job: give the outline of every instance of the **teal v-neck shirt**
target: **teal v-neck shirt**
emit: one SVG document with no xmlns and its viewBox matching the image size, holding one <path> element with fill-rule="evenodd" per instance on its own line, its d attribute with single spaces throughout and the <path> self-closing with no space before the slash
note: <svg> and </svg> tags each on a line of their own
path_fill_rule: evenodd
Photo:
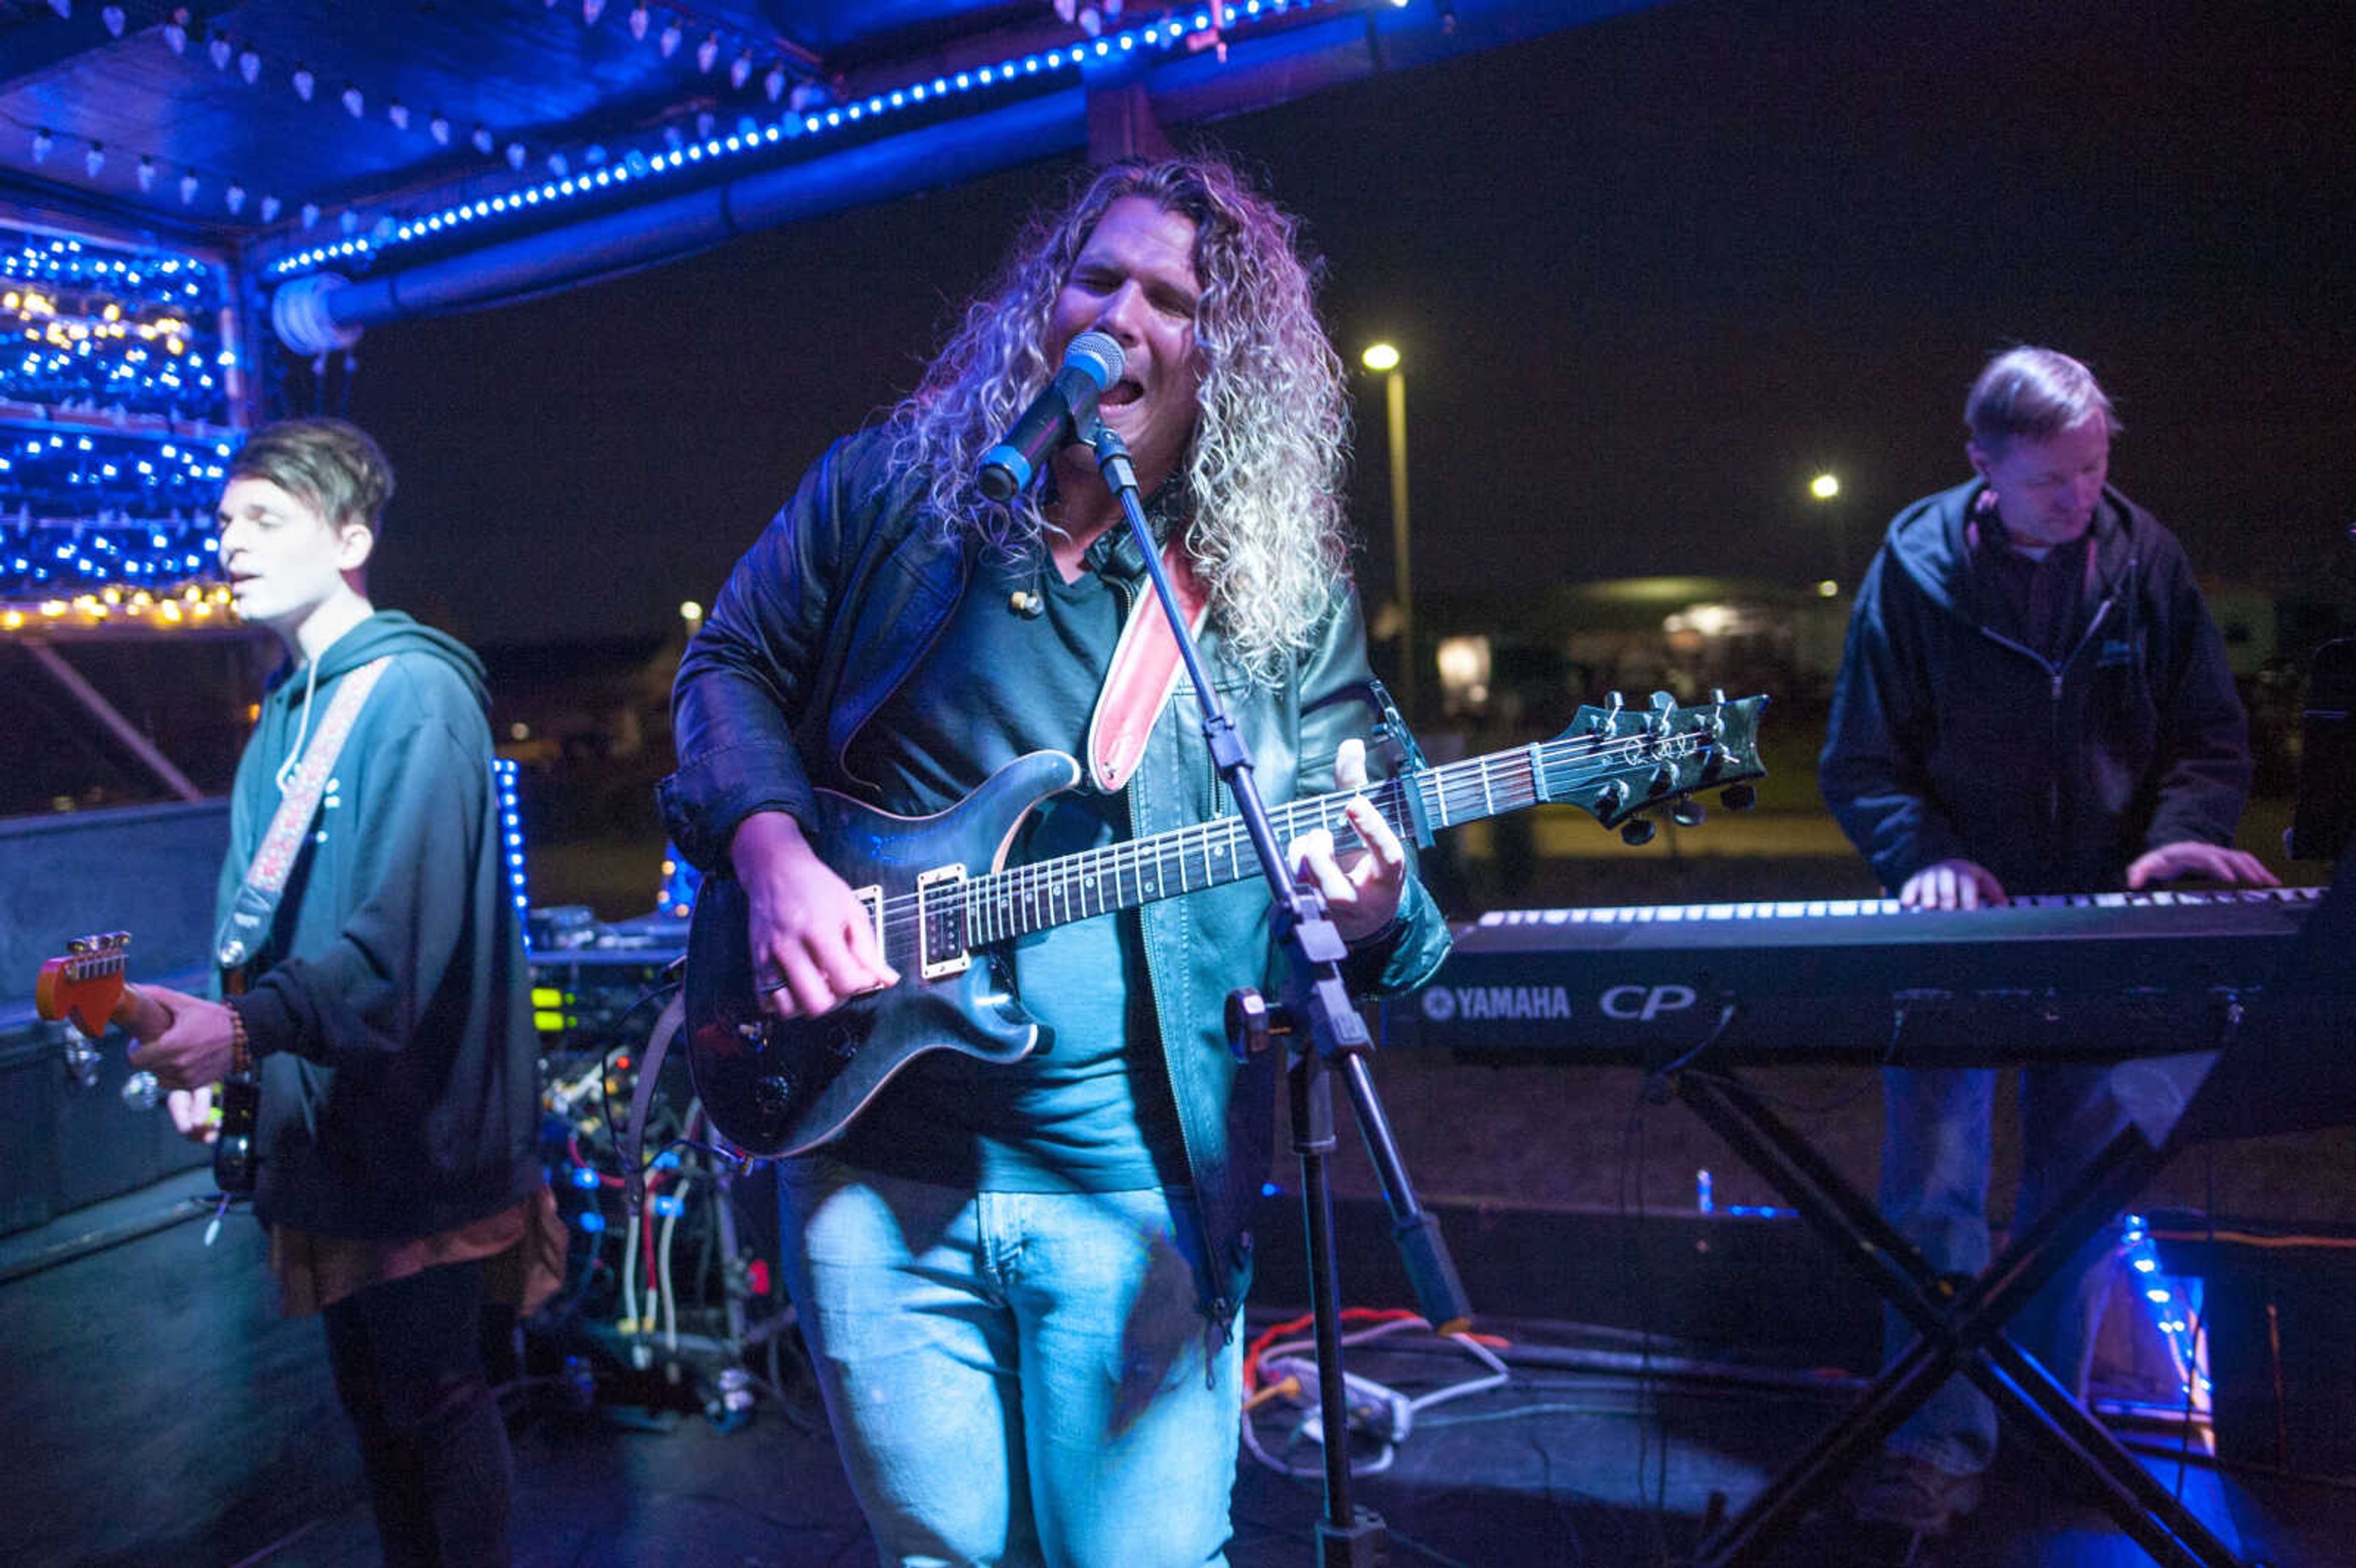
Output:
<svg viewBox="0 0 2356 1568">
<path fill-rule="evenodd" d="M 1049 928 L 991 953 L 1026 1012 L 1043 1027 L 1044 1048 L 1014 1064 L 991 1065 L 954 1051 L 926 1052 L 902 1072 L 850 1129 L 835 1152 L 849 1164 L 917 1179 L 1000 1191 L 1109 1191 L 1182 1184 L 1183 1154 L 1147 982 L 1140 924 L 1133 910 Z M 1098 573 L 1105 554 L 1102 540 L 1077 581 L 1066 583 L 1043 551 L 1013 561 L 983 557 L 957 611 L 911 676 L 862 730 L 847 760 L 853 775 L 877 783 L 885 810 L 925 816 L 952 805 L 1015 758 L 1043 749 L 1079 756 L 1127 606 L 1127 594 Z M 1109 845 L 1128 836 L 1128 805 L 1086 783 L 1041 803 L 1012 846 L 1009 864 L 1035 863 Z"/>
</svg>

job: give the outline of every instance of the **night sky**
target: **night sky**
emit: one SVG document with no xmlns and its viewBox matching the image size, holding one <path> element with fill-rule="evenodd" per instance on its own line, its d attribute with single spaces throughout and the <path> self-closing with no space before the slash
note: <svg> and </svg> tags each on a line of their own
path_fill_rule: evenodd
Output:
<svg viewBox="0 0 2356 1568">
<path fill-rule="evenodd" d="M 2114 450 L 2113 479 L 2179 533 L 2204 573 L 2258 583 L 2315 582 L 2355 515 L 2356 7 L 2154 0 L 2048 5 L 1694 0 L 1365 82 L 1175 136 L 1208 139 L 1261 170 L 1327 263 L 1326 313 L 1344 354 L 1387 336 L 1407 354 L 1418 597 L 1559 581 L 1697 571 L 1804 583 L 1832 571 L 1836 517 L 1847 536 L 1849 578 L 1898 506 L 1964 478 L 1960 403 L 1987 353 L 2019 340 L 2061 347 L 2095 368 L 2129 427 Z M 1033 199 L 1061 185 L 1055 164 L 749 238 L 691 261 L 533 304 L 371 330 L 348 410 L 381 436 L 402 472 L 376 593 L 487 644 L 664 632 L 683 599 L 705 601 L 809 461 L 905 389 Z M 1390 581 L 1380 379 L 1360 375 L 1355 496 L 1370 598 Z M 1807 478 L 1828 466 L 1845 484 L 1837 514 L 1805 496 Z"/>
</svg>

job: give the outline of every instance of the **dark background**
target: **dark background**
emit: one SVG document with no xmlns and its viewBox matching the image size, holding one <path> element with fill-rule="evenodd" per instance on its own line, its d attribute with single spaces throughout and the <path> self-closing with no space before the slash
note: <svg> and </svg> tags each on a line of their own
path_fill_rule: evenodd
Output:
<svg viewBox="0 0 2356 1568">
<path fill-rule="evenodd" d="M 1387 336 L 1407 354 L 1418 595 L 1672 571 L 1849 581 L 1896 507 L 1964 477 L 1960 402 L 1986 354 L 2018 340 L 2051 344 L 2090 362 L 2129 427 L 2115 451 L 2114 478 L 2180 534 L 2207 574 L 2312 591 L 2353 516 L 2356 452 L 2349 416 L 2351 122 L 2356 116 L 2356 9 L 2340 5 L 1732 3 L 1671 4 L 1175 135 L 1207 138 L 1264 171 L 1328 264 L 1327 313 L 1344 354 Z M 403 475 L 375 583 L 380 596 L 494 645 L 669 632 L 681 600 L 703 600 L 821 447 L 902 392 L 1033 199 L 1061 187 L 1061 165 L 1035 167 L 745 240 L 686 262 L 521 307 L 378 328 L 361 345 L 347 411 L 381 435 Z M 1360 374 L 1355 499 L 1370 598 L 1390 583 L 1385 442 L 1379 379 Z M 1829 466 L 1846 487 L 1830 507 L 1806 497 L 1806 479 Z"/>
</svg>

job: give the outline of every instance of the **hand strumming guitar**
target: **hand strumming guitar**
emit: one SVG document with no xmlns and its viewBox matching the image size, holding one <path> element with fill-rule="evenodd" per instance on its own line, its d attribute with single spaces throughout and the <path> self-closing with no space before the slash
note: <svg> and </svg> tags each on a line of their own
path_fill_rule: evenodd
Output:
<svg viewBox="0 0 2356 1568">
<path fill-rule="evenodd" d="M 867 911 L 842 880 L 819 859 L 792 816 L 767 810 L 747 816 L 736 830 L 731 848 L 732 863 L 748 901 L 750 952 L 764 1009 L 783 1017 L 816 1017 L 856 996 L 890 986 L 900 977 L 883 958 Z"/>
</svg>

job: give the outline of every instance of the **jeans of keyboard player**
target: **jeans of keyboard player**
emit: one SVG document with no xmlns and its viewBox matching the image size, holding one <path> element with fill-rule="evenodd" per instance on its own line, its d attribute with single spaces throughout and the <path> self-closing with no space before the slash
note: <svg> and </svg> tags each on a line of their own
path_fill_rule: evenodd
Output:
<svg viewBox="0 0 2356 1568">
<path fill-rule="evenodd" d="M 1883 1072 L 1885 1119 L 1879 1199 L 1881 1212 L 1943 1275 L 1976 1275 L 1989 1264 L 1990 1238 L 1987 1214 L 1997 1070 L 1889 1070 Z M 2012 1223 L 2015 1235 L 2043 1213 L 2072 1176 L 2126 1125 L 2106 1091 L 2108 1064 L 2075 1064 L 2021 1070 L 2022 1172 Z M 2115 1227 L 2104 1227 L 2006 1325 L 2006 1334 L 2082 1400 L 2115 1246 Z M 1891 1434 L 1886 1447 L 1957 1475 L 1987 1469 L 1995 1453 L 1997 1419 L 1987 1397 L 1961 1376 L 1952 1378 Z M 1885 1360 L 1895 1359 L 1916 1335 L 1894 1308 L 1885 1312 Z"/>
</svg>

